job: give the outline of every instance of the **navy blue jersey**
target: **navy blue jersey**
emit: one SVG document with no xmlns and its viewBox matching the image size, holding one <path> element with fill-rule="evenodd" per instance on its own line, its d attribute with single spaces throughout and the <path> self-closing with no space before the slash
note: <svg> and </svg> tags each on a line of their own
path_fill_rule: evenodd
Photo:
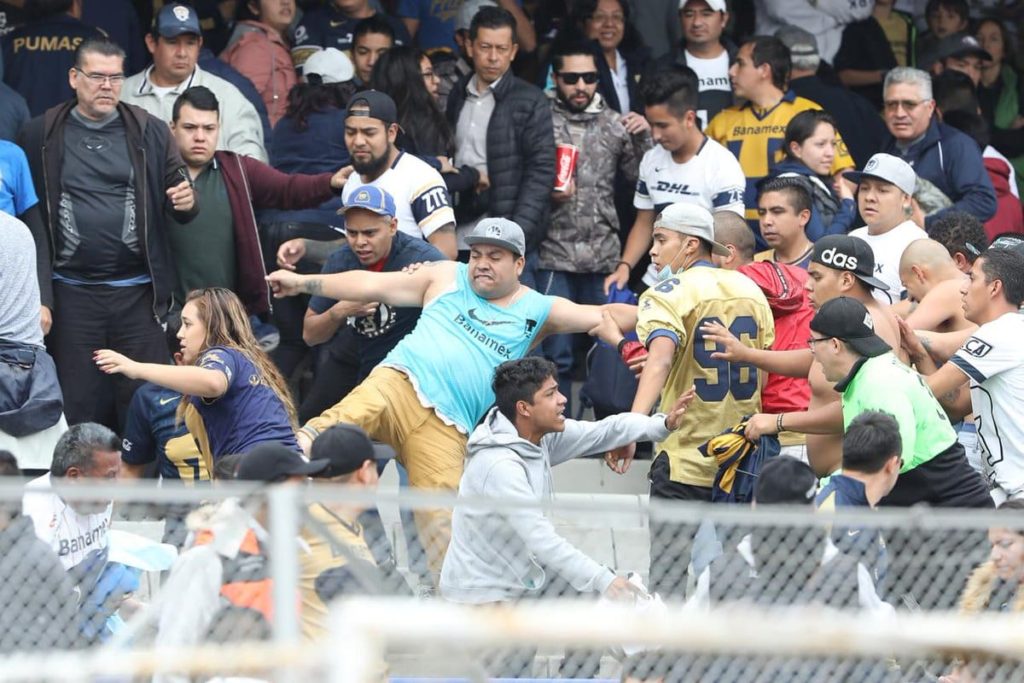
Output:
<svg viewBox="0 0 1024 683">
<path fill-rule="evenodd" d="M 292 55 L 295 65 L 300 67 L 312 53 L 322 48 L 333 47 L 342 51 L 351 51 L 355 27 L 362 19 L 348 17 L 335 7 L 333 3 L 328 3 L 324 6 L 312 9 L 305 14 L 295 29 Z M 385 14 L 381 14 L 395 33 L 395 45 L 410 45 L 412 40 L 404 24 L 400 20 Z"/>
<path fill-rule="evenodd" d="M 884 538 L 879 530 L 868 527 L 846 527 L 834 526 L 831 535 L 833 541 L 840 551 L 863 564 L 870 572 L 880 596 L 884 589 L 888 563 L 886 544 Z M 870 509 L 863 483 L 840 473 L 831 476 L 828 482 L 817 494 L 815 504 L 819 510 L 832 511 L 842 508 L 855 508 Z"/>
<path fill-rule="evenodd" d="M 223 373 L 228 381 L 228 390 L 221 396 L 212 400 L 192 397 L 192 401 L 203 421 L 214 460 L 222 455 L 246 453 L 258 444 L 265 442 L 278 442 L 290 448 L 299 449 L 285 406 L 253 363 L 240 351 L 216 345 L 204 351 L 197 362 L 197 366 Z"/>
<path fill-rule="evenodd" d="M 3 44 L 3 80 L 25 98 L 32 116 L 40 115 L 50 108 L 71 98 L 74 94 L 69 84 L 68 74 L 74 63 L 74 53 L 80 43 L 86 38 L 103 36 L 102 32 L 66 14 L 59 14 L 21 26 L 4 37 Z"/>
<path fill-rule="evenodd" d="M 380 363 L 396 344 L 414 328 L 420 316 L 421 308 L 395 307 L 380 303 L 375 315 L 356 318 L 350 318 L 348 322 L 363 339 L 359 346 L 359 379 L 365 378 L 376 365 Z M 429 243 L 398 231 L 394 237 L 391 250 L 383 267 L 382 272 L 399 272 L 406 266 L 420 262 L 445 260 L 445 256 Z M 327 274 L 365 269 L 350 248 L 346 244 L 331 254 L 323 266 L 322 273 Z M 321 314 L 335 304 L 335 300 L 321 296 L 313 296 L 308 305 L 314 313 Z"/>
<path fill-rule="evenodd" d="M 177 424 L 176 411 L 181 399 L 181 393 L 147 382 L 135 392 L 128 411 L 122 445 L 122 461 L 134 465 L 147 464 L 156 461 L 159 474 L 163 478 L 190 481 L 210 480 L 210 474 L 207 470 L 196 442 L 183 423 Z"/>
</svg>

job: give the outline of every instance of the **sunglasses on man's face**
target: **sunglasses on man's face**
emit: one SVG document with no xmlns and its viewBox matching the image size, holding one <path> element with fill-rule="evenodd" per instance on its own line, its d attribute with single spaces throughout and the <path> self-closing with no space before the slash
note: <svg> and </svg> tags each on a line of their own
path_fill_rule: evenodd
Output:
<svg viewBox="0 0 1024 683">
<path fill-rule="evenodd" d="M 596 83 L 599 78 L 599 74 L 596 72 L 559 72 L 558 76 L 562 81 L 568 85 L 575 85 L 581 78 L 584 83 L 590 85 Z"/>
</svg>

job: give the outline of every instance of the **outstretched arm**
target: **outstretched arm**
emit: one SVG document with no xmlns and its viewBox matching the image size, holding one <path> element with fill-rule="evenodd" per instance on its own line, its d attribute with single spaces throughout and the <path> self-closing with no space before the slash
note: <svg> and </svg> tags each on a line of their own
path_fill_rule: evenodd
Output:
<svg viewBox="0 0 1024 683">
<path fill-rule="evenodd" d="M 637 307 L 629 304 L 607 304 L 600 306 L 577 304 L 561 297 L 553 297 L 554 300 L 547 320 L 541 333 L 538 337 L 538 342 L 548 335 L 584 332 L 588 332 L 602 323 L 602 312 L 607 311 L 615 321 L 621 331 L 634 331 L 637 321 Z"/>
<path fill-rule="evenodd" d="M 442 261 L 425 263 L 423 267 L 412 273 L 379 273 L 360 270 L 331 274 L 302 275 L 285 270 L 278 270 L 266 277 L 275 297 L 280 298 L 304 293 L 328 297 L 332 299 L 362 302 L 381 302 L 402 307 L 422 307 L 427 299 L 428 292 L 432 286 L 446 286 L 455 276 L 457 263 Z"/>
<path fill-rule="evenodd" d="M 760 369 L 770 373 L 791 377 L 806 378 L 810 370 L 813 358 L 809 350 L 800 349 L 775 351 L 751 348 L 745 345 L 720 323 L 707 323 L 701 327 L 705 340 L 710 340 L 724 348 L 711 354 L 711 358 L 736 362 L 749 363 Z"/>
<path fill-rule="evenodd" d="M 221 397 L 228 390 L 228 380 L 225 374 L 219 371 L 192 366 L 178 366 L 136 362 L 119 353 L 106 349 L 102 349 L 94 352 L 94 361 L 102 372 L 109 374 L 122 374 L 129 378 L 151 382 L 184 394 L 210 399 Z"/>
</svg>

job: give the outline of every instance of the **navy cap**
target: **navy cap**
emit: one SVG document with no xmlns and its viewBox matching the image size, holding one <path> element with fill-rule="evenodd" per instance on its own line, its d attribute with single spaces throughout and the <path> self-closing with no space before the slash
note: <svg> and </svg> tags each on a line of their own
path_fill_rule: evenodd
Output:
<svg viewBox="0 0 1024 683">
<path fill-rule="evenodd" d="M 199 19 L 195 9 L 191 6 L 179 3 L 173 3 L 163 6 L 155 18 L 153 33 L 166 38 L 173 38 L 185 34 L 202 35 Z"/>
<path fill-rule="evenodd" d="M 372 185 L 365 185 L 356 189 L 344 200 L 342 212 L 355 208 L 363 209 L 383 216 L 396 217 L 396 206 L 393 197 L 383 189 Z"/>
<path fill-rule="evenodd" d="M 393 99 L 385 93 L 374 90 L 367 90 L 358 92 L 352 96 L 348 103 L 345 118 L 352 116 L 364 116 L 381 120 L 387 125 L 397 122 L 398 118 L 396 105 Z"/>
</svg>

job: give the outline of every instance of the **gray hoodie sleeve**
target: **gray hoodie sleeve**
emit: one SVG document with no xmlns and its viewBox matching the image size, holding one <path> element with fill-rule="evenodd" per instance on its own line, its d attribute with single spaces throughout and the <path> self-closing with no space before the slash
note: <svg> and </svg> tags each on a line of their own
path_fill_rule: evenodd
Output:
<svg viewBox="0 0 1024 683">
<path fill-rule="evenodd" d="M 521 499 L 527 502 L 527 506 L 520 509 L 510 510 L 505 514 L 508 523 L 525 544 L 530 552 L 542 566 L 559 574 L 577 590 L 583 592 L 594 591 L 603 593 L 615 578 L 615 573 L 583 553 L 556 532 L 554 527 L 537 505 L 537 496 L 530 487 L 523 465 L 511 460 L 498 461 L 491 469 L 484 486 L 485 495 L 505 499 Z M 492 542 L 500 544 L 503 539 L 492 539 Z"/>
<path fill-rule="evenodd" d="M 665 415 L 661 414 L 650 416 L 634 413 L 621 413 L 596 422 L 566 420 L 564 431 L 546 436 L 544 446 L 552 466 L 581 456 L 603 452 L 638 441 L 662 441 L 671 433 L 665 426 Z"/>
</svg>

